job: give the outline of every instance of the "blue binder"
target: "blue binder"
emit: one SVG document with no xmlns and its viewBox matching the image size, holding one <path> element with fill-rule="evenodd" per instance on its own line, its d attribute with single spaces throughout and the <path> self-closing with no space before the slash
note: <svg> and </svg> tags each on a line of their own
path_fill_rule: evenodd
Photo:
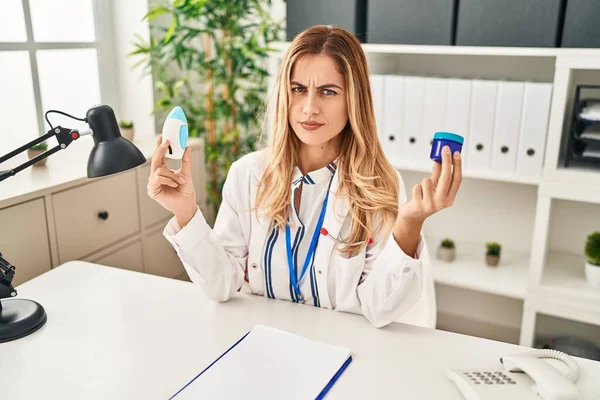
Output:
<svg viewBox="0 0 600 400">
<path fill-rule="evenodd" d="M 175 399 L 177 395 L 181 393 L 184 390 L 203 374 L 219 361 L 222 358 L 233 349 L 247 337 L 250 332 L 248 332 L 227 350 L 203 370 L 189 382 L 171 397 L 170 396 L 169 400 Z M 349 357 L 319 394 L 316 398 L 316 400 L 322 400 L 339 378 L 348 367 L 352 361 L 352 356 Z"/>
</svg>

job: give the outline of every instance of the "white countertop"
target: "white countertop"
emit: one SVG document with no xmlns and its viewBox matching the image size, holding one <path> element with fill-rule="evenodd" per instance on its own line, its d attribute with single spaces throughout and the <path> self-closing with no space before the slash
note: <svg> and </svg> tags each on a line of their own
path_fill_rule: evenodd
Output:
<svg viewBox="0 0 600 400">
<path fill-rule="evenodd" d="M 499 357 L 527 350 L 520 346 L 396 323 L 382 329 L 375 329 L 361 316 L 259 297 L 239 294 L 227 303 L 215 303 L 207 299 L 198 287 L 191 283 L 76 261 L 65 264 L 18 287 L 19 297 L 36 300 L 45 307 L 49 318 L 47 324 L 29 337 L 0 345 L 0 366 L 3 398 L 14 400 L 47 398 L 76 399 L 166 399 L 175 393 L 253 327 L 262 324 L 285 330 L 318 341 L 349 348 L 353 354 L 353 361 L 327 396 L 327 399 L 462 399 L 452 382 L 446 376 L 446 368 L 501 368 Z M 588 399 L 600 399 L 600 362 L 578 359 L 582 374 L 576 384 Z"/>
</svg>

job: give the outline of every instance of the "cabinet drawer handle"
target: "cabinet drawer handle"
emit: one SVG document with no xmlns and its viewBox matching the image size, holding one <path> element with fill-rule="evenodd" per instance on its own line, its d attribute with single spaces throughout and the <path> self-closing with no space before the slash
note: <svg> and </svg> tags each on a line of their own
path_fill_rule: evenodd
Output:
<svg viewBox="0 0 600 400">
<path fill-rule="evenodd" d="M 504 154 L 508 153 L 509 149 L 507 146 L 503 146 L 501 149 L 501 152 Z"/>
<path fill-rule="evenodd" d="M 106 211 L 102 211 L 98 212 L 98 218 L 103 220 L 107 220 L 109 216 L 109 213 Z"/>
</svg>

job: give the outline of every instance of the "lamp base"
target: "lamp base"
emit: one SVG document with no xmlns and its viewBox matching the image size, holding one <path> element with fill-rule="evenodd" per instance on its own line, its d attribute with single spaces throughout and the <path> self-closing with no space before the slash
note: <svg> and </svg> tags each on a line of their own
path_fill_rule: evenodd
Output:
<svg viewBox="0 0 600 400">
<path fill-rule="evenodd" d="M 36 331 L 46 323 L 47 317 L 44 308 L 38 303 L 34 301 L 25 299 L 6 299 L 1 300 L 0 317 L 0 343 L 12 341 L 26 336 Z"/>
</svg>

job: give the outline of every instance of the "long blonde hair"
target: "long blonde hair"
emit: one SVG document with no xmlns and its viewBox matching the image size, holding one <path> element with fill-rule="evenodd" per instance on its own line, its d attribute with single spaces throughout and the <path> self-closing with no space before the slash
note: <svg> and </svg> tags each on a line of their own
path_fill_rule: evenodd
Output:
<svg viewBox="0 0 600 400">
<path fill-rule="evenodd" d="M 290 209 L 293 170 L 298 162 L 299 141 L 289 124 L 289 111 L 291 91 L 290 81 L 292 68 L 295 62 L 305 55 L 325 54 L 333 59 L 344 78 L 349 120 L 342 132 L 337 169 L 340 182 L 338 192 L 344 192 L 348 195 L 353 222 L 350 233 L 344 241 L 343 253 L 353 254 L 365 246 L 368 240 L 383 233 L 385 238 L 389 235 L 398 213 L 399 180 L 396 172 L 385 156 L 376 129 L 367 61 L 359 41 L 349 32 L 341 28 L 319 25 L 307 29 L 295 38 L 285 53 L 277 77 L 275 87 L 275 103 L 273 132 L 270 147 L 270 160 L 258 187 L 256 207 L 264 212 L 264 217 L 272 219 L 276 227 L 284 229 Z"/>
</svg>

